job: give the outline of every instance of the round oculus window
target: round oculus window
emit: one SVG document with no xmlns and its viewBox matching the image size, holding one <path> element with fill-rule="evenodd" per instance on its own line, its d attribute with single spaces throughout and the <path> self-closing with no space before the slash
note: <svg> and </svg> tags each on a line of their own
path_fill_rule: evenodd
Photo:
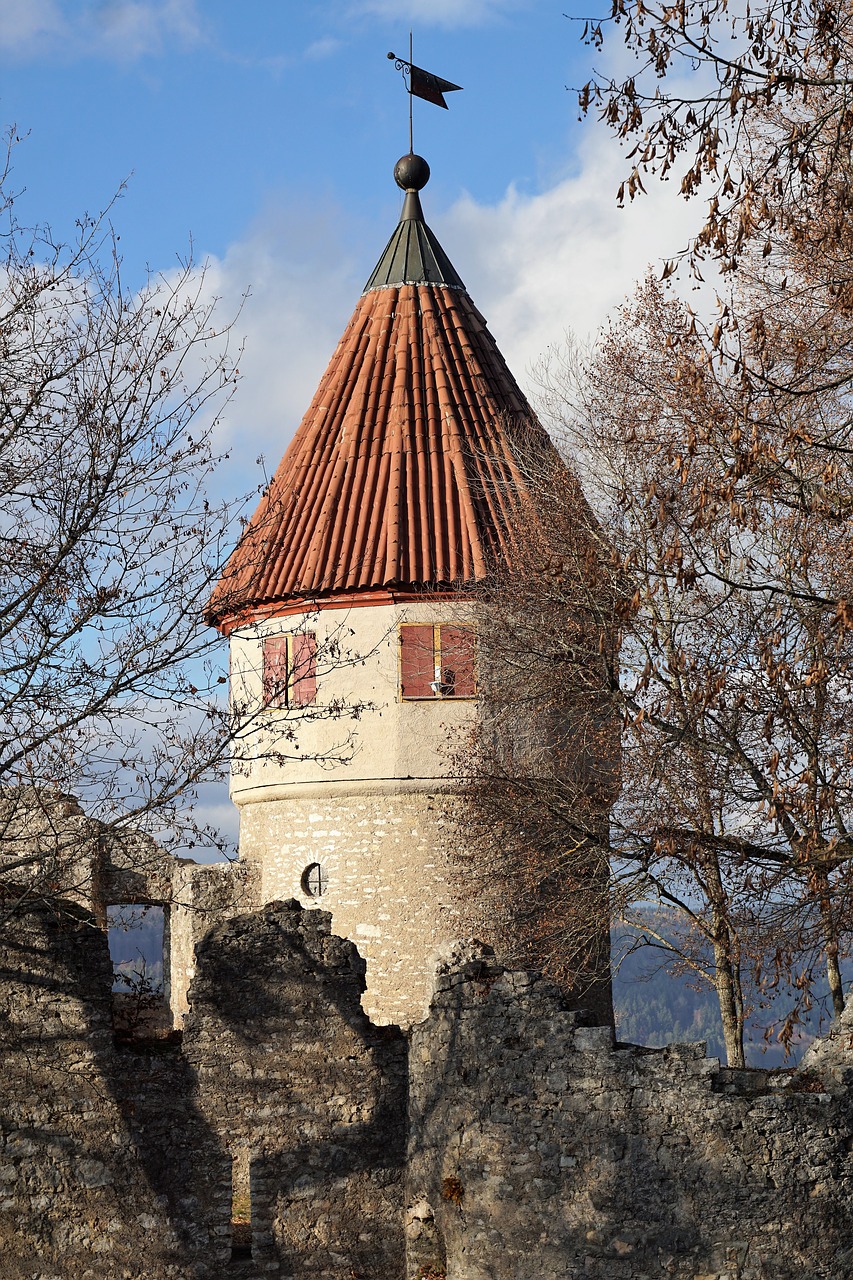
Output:
<svg viewBox="0 0 853 1280">
<path fill-rule="evenodd" d="M 327 874 L 324 867 L 318 862 L 313 862 L 306 867 L 301 878 L 301 886 L 304 893 L 311 898 L 319 898 L 326 892 L 328 885 Z"/>
</svg>

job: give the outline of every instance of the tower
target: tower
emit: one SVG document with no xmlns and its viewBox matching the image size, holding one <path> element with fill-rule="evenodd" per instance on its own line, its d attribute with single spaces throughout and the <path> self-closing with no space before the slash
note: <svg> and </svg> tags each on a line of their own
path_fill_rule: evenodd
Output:
<svg viewBox="0 0 853 1280">
<path fill-rule="evenodd" d="M 232 759 L 231 795 L 240 810 L 240 857 L 256 867 L 261 901 L 294 897 L 332 911 L 334 931 L 353 938 L 367 961 L 367 1010 L 380 1020 L 408 1023 L 420 1016 L 428 992 L 430 952 L 459 933 L 456 906 L 440 853 L 446 793 L 453 783 L 453 749 L 477 712 L 475 587 L 496 567 L 511 565 L 519 515 L 530 498 L 517 465 L 517 441 L 553 451 L 457 272 L 424 220 L 419 194 L 430 177 L 426 160 L 409 153 L 395 167 L 395 181 L 405 193 L 400 221 L 369 279 L 304 418 L 228 565 L 210 603 L 209 617 L 231 641 L 232 703 L 239 730 Z"/>
</svg>

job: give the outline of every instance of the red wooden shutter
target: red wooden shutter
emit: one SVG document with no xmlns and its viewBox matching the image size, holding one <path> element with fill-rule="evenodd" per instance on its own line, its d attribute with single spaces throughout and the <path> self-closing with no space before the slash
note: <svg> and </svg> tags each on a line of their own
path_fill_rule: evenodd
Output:
<svg viewBox="0 0 853 1280">
<path fill-rule="evenodd" d="M 441 687 L 444 696 L 465 697 L 474 697 L 476 693 L 475 666 L 475 637 L 473 628 L 464 626 L 442 625 L 440 631 Z"/>
<path fill-rule="evenodd" d="M 317 643 L 315 633 L 295 633 L 292 637 L 292 703 L 296 706 L 306 706 L 315 702 L 317 687 L 316 664 Z"/>
<path fill-rule="evenodd" d="M 435 678 L 435 660 L 433 630 L 432 624 L 420 625 L 407 624 L 400 627 L 401 667 L 401 693 L 403 698 L 434 697 L 436 692 L 430 687 Z"/>
<path fill-rule="evenodd" d="M 265 637 L 263 643 L 263 703 L 265 707 L 285 708 L 287 704 L 288 671 L 287 666 L 287 635 L 277 635 Z"/>
</svg>

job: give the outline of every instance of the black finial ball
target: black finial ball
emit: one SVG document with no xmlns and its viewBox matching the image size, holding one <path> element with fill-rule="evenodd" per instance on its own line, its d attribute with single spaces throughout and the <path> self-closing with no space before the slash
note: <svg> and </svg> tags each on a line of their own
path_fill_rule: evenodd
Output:
<svg viewBox="0 0 853 1280">
<path fill-rule="evenodd" d="M 426 160 L 417 154 L 409 153 L 398 160 L 394 169 L 394 177 L 397 184 L 402 190 L 414 190 L 419 191 L 424 188 L 430 178 L 430 169 Z"/>
</svg>

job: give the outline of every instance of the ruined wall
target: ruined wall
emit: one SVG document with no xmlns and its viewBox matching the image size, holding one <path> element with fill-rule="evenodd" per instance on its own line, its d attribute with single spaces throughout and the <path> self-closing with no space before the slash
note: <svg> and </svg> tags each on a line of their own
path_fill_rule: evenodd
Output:
<svg viewBox="0 0 853 1280">
<path fill-rule="evenodd" d="M 227 1242 L 227 1212 L 210 1189 L 227 1179 L 227 1159 L 218 1140 L 193 1107 L 187 1065 L 179 1054 L 116 1048 L 111 1023 L 111 969 L 105 937 L 90 916 L 66 903 L 54 910 L 43 906 L 4 918 L 0 938 L 0 1269 L 3 1280 L 83 1280 L 185 1280 L 188 1255 L 200 1264 L 199 1279 L 215 1276 L 217 1230 Z"/>
<path fill-rule="evenodd" d="M 84 907 L 101 907 L 106 858 L 101 825 L 86 816 L 75 798 L 44 788 L 5 785 L 0 788 L 0 883 L 8 888 L 14 886 L 18 894 L 37 900 L 43 896 L 59 895 Z"/>
<path fill-rule="evenodd" d="M 0 1275 L 5 1280 L 213 1280 L 274 1274 L 285 1280 L 393 1280 L 446 1274 L 447 1280 L 832 1280 L 853 1276 L 853 1128 L 851 1019 L 841 1021 L 800 1072 L 730 1071 L 692 1045 L 657 1051 L 613 1045 L 609 1031 L 566 1009 L 559 991 L 535 974 L 507 971 L 478 943 L 450 948 L 439 968 L 431 1014 L 406 1040 L 396 1028 L 372 1026 L 362 1011 L 363 964 L 353 944 L 330 934 L 329 915 L 287 901 L 220 923 L 200 941 L 183 1044 L 116 1046 L 110 1023 L 110 969 L 104 934 L 74 905 L 0 916 Z M 245 1173 L 253 1260 L 232 1257 L 232 1189 Z"/>
<path fill-rule="evenodd" d="M 579 1015 L 567 1012 L 557 990 L 535 975 L 504 970 L 485 947 L 452 950 L 440 967 L 430 1019 L 414 1029 L 411 1045 L 410 1120 L 407 1228 L 410 1278 L 429 1265 L 447 1271 L 448 1280 L 538 1280 L 568 1276 L 592 1280 L 839 1280 L 853 1274 L 849 1221 L 853 1202 L 853 1107 L 839 1063 L 840 1037 L 827 1074 L 721 1070 L 717 1060 L 704 1058 L 704 1046 L 674 1046 L 660 1052 L 613 1045 L 607 1028 L 583 1026 Z"/>
<path fill-rule="evenodd" d="M 184 859 L 171 859 L 171 875 L 167 901 L 164 967 L 166 974 L 166 996 L 176 1028 L 181 1028 L 188 1009 L 188 991 L 195 974 L 195 951 L 198 944 L 213 926 L 238 914 L 250 911 L 260 904 L 257 870 L 244 862 L 203 865 Z"/>
<path fill-rule="evenodd" d="M 225 1135 L 237 1167 L 249 1167 L 252 1249 L 256 1264 L 288 1276 L 323 1278 L 358 1276 L 395 1280 L 403 1272 L 402 1192 L 405 1137 L 407 1045 L 398 1028 L 374 1028 L 360 1008 L 365 966 L 351 942 L 331 935 L 328 913 L 302 911 L 296 902 L 270 904 L 261 912 L 231 921 L 214 929 L 200 945 L 184 1044 L 187 1059 L 197 1071 L 199 1108 L 215 1131 Z"/>
<path fill-rule="evenodd" d="M 8 915 L 0 927 L 0 1277 L 16 1280 L 221 1280 L 232 1259 L 232 1160 L 250 1170 L 255 1264 L 278 1275 L 330 1280 L 352 1275 L 397 1280 L 403 1273 L 402 1188 L 405 1135 L 406 1044 L 398 1030 L 373 1028 L 359 1007 L 364 968 L 352 944 L 329 935 L 329 916 L 282 904 L 219 926 L 199 948 L 194 1009 L 183 1043 L 116 1045 L 111 1024 L 111 968 L 104 934 L 90 917 L 71 904 Z"/>
</svg>

